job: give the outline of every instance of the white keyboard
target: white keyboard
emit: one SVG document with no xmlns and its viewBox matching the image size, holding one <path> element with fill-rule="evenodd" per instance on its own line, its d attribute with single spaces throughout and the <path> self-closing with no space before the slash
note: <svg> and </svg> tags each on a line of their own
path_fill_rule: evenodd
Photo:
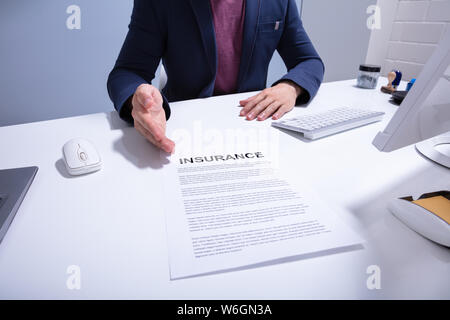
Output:
<svg viewBox="0 0 450 320">
<path fill-rule="evenodd" d="M 346 107 L 341 107 L 318 113 L 301 116 L 294 118 L 276 121 L 271 123 L 273 126 L 299 132 L 303 133 L 305 138 L 313 140 L 365 125 L 371 123 L 379 121 L 383 118 L 384 112 L 379 112 L 357 109 Z"/>
</svg>

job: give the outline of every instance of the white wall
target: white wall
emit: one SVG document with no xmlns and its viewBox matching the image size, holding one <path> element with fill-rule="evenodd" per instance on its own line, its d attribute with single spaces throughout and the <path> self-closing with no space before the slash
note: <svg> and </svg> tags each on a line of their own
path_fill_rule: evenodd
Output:
<svg viewBox="0 0 450 320">
<path fill-rule="evenodd" d="M 368 53 L 366 60 L 367 63 L 374 63 L 382 65 L 382 72 L 384 76 L 393 69 L 398 69 L 402 71 L 405 80 L 418 77 L 424 65 L 430 57 L 447 28 L 450 28 L 450 0 L 379 0 L 378 4 L 381 10 L 382 24 L 382 28 L 372 32 Z"/>
<path fill-rule="evenodd" d="M 371 31 L 367 26 L 367 20 L 369 16 L 366 9 L 372 5 L 376 4 L 376 0 L 303 0 L 303 6 L 302 19 L 306 30 L 317 50 L 324 62 L 325 66 L 325 81 L 334 81 L 352 79 L 357 77 L 359 65 L 365 61 L 371 35 Z"/>
<path fill-rule="evenodd" d="M 114 110 L 106 89 L 106 79 L 114 64 L 126 34 L 133 3 L 132 0 L 117 1 L 103 0 L 42 0 L 38 1 L 22 0 L 0 0 L 0 126 L 4 126 Z M 65 22 L 70 16 L 65 10 L 75 2 L 81 9 L 81 29 L 69 29 Z"/>
</svg>

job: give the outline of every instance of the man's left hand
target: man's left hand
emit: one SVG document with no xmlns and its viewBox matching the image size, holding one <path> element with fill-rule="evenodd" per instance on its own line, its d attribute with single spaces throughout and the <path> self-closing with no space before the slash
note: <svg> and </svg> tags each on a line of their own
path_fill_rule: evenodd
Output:
<svg viewBox="0 0 450 320">
<path fill-rule="evenodd" d="M 295 105 L 296 99 L 302 92 L 302 88 L 292 82 L 284 81 L 286 82 L 281 82 L 273 87 L 267 88 L 262 91 L 258 94 L 245 100 L 239 102 L 242 107 L 243 107 L 240 113 L 240 116 L 246 116 L 247 121 L 256 119 L 262 121 L 270 117 L 274 120 L 278 120 L 286 113 L 292 110 Z"/>
</svg>

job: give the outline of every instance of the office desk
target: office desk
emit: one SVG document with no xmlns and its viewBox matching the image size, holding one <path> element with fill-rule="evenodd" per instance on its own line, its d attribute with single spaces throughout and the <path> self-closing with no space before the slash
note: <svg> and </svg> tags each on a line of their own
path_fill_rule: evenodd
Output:
<svg viewBox="0 0 450 320">
<path fill-rule="evenodd" d="M 161 186 L 161 171 L 165 169 L 158 151 L 118 118 L 115 112 L 90 115 L 0 128 L 0 168 L 37 165 L 40 169 L 18 213 L 0 247 L 0 298 L 75 298 L 216 299 L 391 298 L 450 298 L 450 249 L 437 245 L 410 230 L 386 209 L 388 201 L 396 197 L 450 188 L 450 171 L 421 157 L 412 146 L 390 153 L 379 152 L 370 144 L 376 133 L 383 129 L 397 108 L 388 102 L 388 96 L 377 90 L 356 89 L 354 80 L 324 84 L 315 99 L 307 109 L 300 107 L 294 109 L 288 116 L 343 105 L 385 111 L 386 115 L 382 122 L 308 143 L 298 135 L 279 131 L 280 166 L 288 170 L 292 176 L 305 181 L 320 194 L 322 200 L 328 202 L 345 222 L 366 241 L 362 249 L 257 268 L 174 281 L 169 280 L 168 254 Z M 169 135 L 179 129 L 222 130 L 228 128 L 270 128 L 270 122 L 248 122 L 238 116 L 238 101 L 252 94 L 243 94 L 172 103 L 172 117 L 168 124 Z M 97 146 L 104 163 L 103 169 L 95 174 L 73 178 L 67 175 L 61 158 L 63 143 L 74 137 L 88 138 Z M 369 290 L 366 285 L 367 267 L 378 265 L 381 271 L 381 290 Z M 80 266 L 81 290 L 69 290 L 66 285 L 67 268 L 72 265 Z"/>
</svg>

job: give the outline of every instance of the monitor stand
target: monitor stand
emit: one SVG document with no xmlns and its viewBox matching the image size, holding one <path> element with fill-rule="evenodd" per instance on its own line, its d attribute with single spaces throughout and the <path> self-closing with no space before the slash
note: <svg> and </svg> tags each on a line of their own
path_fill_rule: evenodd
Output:
<svg viewBox="0 0 450 320">
<path fill-rule="evenodd" d="M 447 145 L 447 147 L 450 147 L 450 131 L 448 133 L 426 140 L 416 144 L 416 148 L 422 155 L 431 160 L 445 167 L 450 168 L 450 155 L 445 154 L 436 149 L 441 145 Z"/>
</svg>

